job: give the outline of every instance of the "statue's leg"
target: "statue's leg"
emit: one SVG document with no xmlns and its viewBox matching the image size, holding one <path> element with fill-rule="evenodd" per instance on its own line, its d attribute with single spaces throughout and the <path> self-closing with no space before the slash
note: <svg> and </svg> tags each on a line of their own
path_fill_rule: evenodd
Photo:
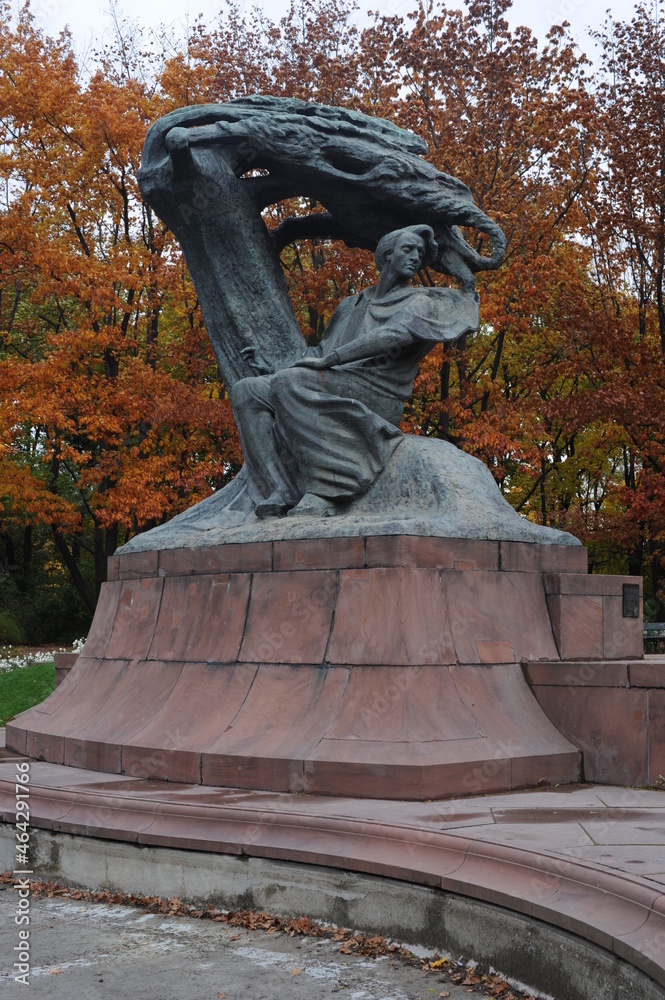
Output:
<svg viewBox="0 0 665 1000">
<path fill-rule="evenodd" d="M 270 399 L 280 427 L 296 460 L 306 493 L 337 502 L 348 502 L 363 494 L 373 483 L 403 438 L 399 429 L 371 410 L 357 398 L 359 387 L 353 377 L 340 370 L 318 370 L 296 367 L 281 370 L 270 377 Z"/>
<path fill-rule="evenodd" d="M 274 376 L 267 375 L 240 379 L 229 392 L 241 443 L 245 463 L 249 476 L 248 490 L 255 507 L 262 507 L 259 517 L 283 513 L 299 499 L 300 494 L 295 487 L 288 468 L 288 456 L 280 451 L 275 433 L 275 411 L 271 401 L 271 380 Z M 270 501 L 264 512 L 265 501 Z"/>
</svg>

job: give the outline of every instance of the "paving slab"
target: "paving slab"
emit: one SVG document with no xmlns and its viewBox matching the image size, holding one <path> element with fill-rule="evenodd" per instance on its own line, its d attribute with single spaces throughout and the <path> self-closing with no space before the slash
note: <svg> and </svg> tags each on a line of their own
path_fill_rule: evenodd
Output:
<svg viewBox="0 0 665 1000">
<path fill-rule="evenodd" d="M 36 897 L 31 903 L 31 966 L 28 993 L 39 1000 L 107 1000 L 111 998 L 138 1000 L 238 1000 L 244 998 L 271 1000 L 321 1000 L 338 996 L 360 1000 L 424 1000 L 444 992 L 453 1000 L 468 1000 L 467 988 L 387 957 L 372 958 L 340 953 L 341 944 L 328 939 L 293 938 L 279 931 L 273 934 L 184 917 L 159 915 L 126 906 Z M 13 892 L 0 892 L 0 954 L 10 956 L 15 941 Z M 19 995 L 19 986 L 8 971 L 0 972 L 0 995 Z"/>
</svg>

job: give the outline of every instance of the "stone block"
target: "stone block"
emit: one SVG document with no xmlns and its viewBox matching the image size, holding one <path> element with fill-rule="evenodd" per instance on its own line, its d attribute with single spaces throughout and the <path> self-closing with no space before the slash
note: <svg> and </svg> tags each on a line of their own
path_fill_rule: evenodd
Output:
<svg viewBox="0 0 665 1000">
<path fill-rule="evenodd" d="M 302 570 L 328 570 L 352 568 L 362 568 L 365 564 L 365 540 L 361 537 L 335 539 L 334 546 L 329 539 L 311 539 L 274 541 L 274 568 L 275 572 Z"/>
<path fill-rule="evenodd" d="M 90 657 L 103 657 L 112 633 L 123 584 L 119 581 L 102 583 L 92 623 L 81 654 Z"/>
<path fill-rule="evenodd" d="M 287 573 L 257 574 L 253 576 L 245 633 L 239 657 L 240 661 L 259 663 L 321 664 L 324 659 L 330 631 L 337 587 L 337 573 L 333 571 L 300 571 Z"/>
<path fill-rule="evenodd" d="M 211 759 L 232 757 L 247 761 L 254 760 L 302 761 L 310 751 L 324 736 L 336 715 L 348 680 L 348 670 L 341 668 L 326 668 L 318 666 L 260 665 L 249 691 L 232 722 L 203 755 L 203 767 L 204 779 L 210 768 L 218 766 Z"/>
<path fill-rule="evenodd" d="M 536 543 L 514 542 L 501 541 L 500 546 L 500 559 L 499 568 L 504 572 L 586 573 L 588 564 L 588 556 L 586 547 L 570 545 L 544 545 Z"/>
<path fill-rule="evenodd" d="M 649 783 L 656 784 L 662 787 L 665 776 L 665 690 L 660 688 L 649 690 L 648 698 L 649 766 Z"/>
<path fill-rule="evenodd" d="M 498 541 L 452 538 L 445 538 L 410 535 L 395 535 L 391 536 L 368 536 L 367 541 L 367 566 L 372 568 L 387 567 L 409 567 L 496 571 L 499 567 L 499 545 Z"/>
<path fill-rule="evenodd" d="M 55 687 L 58 688 L 64 681 L 75 664 L 78 658 L 78 653 L 60 653 L 56 652 L 54 655 L 55 677 Z"/>
<path fill-rule="evenodd" d="M 26 745 L 26 755 L 36 760 L 45 760 L 53 763 L 64 764 L 64 755 L 65 741 L 63 735 L 56 735 L 35 730 L 31 730 L 27 732 Z"/>
<path fill-rule="evenodd" d="M 237 575 L 166 577 L 154 636 L 148 658 L 155 660 L 228 663 L 237 660 L 244 632 L 251 578 L 249 574 Z"/>
<path fill-rule="evenodd" d="M 272 543 L 268 541 L 242 544 L 234 544 L 188 548 L 167 549 L 159 552 L 159 575 L 166 576 L 209 575 L 232 573 L 268 572 L 272 569 Z"/>
<path fill-rule="evenodd" d="M 393 667 L 385 666 L 358 666 L 349 671 L 349 679 L 338 711 L 326 734 L 326 741 L 357 741 L 391 743 L 412 744 L 447 741 L 468 741 L 482 735 L 480 727 L 461 700 L 449 668 L 438 666 Z"/>
<path fill-rule="evenodd" d="M 524 673 L 531 686 L 558 686 L 563 687 L 574 686 L 613 687 L 628 688 L 628 662 L 609 662 L 601 660 L 586 662 L 571 661 L 555 662 L 523 662 Z"/>
<path fill-rule="evenodd" d="M 641 578 L 621 576 L 570 573 L 562 572 L 560 573 L 546 573 L 544 577 L 545 589 L 547 594 L 575 595 L 601 597 L 607 596 L 622 597 L 624 584 L 641 585 Z"/>
<path fill-rule="evenodd" d="M 104 655 L 110 659 L 145 659 L 148 655 L 153 638 L 162 596 L 163 580 L 156 577 L 121 581 L 121 590 L 111 634 Z M 90 655 L 85 647 L 84 652 Z"/>
<path fill-rule="evenodd" d="M 547 600 L 554 635 L 561 660 L 603 659 L 603 597 L 552 593 L 548 593 Z"/>
<path fill-rule="evenodd" d="M 170 695 L 137 732 L 125 738 L 123 745 L 123 768 L 127 773 L 175 781 L 193 781 L 197 783 L 201 780 L 201 753 L 217 741 L 232 724 L 248 694 L 257 672 L 256 666 L 245 664 L 221 666 L 198 663 L 184 664 Z"/>
<path fill-rule="evenodd" d="M 648 781 L 648 707 L 647 692 L 633 689 L 569 686 L 534 686 L 533 691 L 541 707 L 560 732 L 584 752 L 584 780 L 612 784 L 640 784 Z"/>
<path fill-rule="evenodd" d="M 156 576 L 158 572 L 159 552 L 154 550 L 149 551 L 130 553 L 118 556 L 118 578 L 121 580 L 138 579 L 149 577 Z"/>
<path fill-rule="evenodd" d="M 501 573 L 479 573 L 442 573 L 444 595 L 457 659 L 461 663 L 492 663 L 492 654 L 496 651 L 501 662 L 515 662 L 521 659 L 558 659 L 548 617 L 544 591 L 540 585 L 534 586 L 533 574 Z"/>
<path fill-rule="evenodd" d="M 455 655 L 440 574 L 436 569 L 394 568 L 341 571 L 333 629 L 327 655 L 328 662 L 341 664 L 412 665 L 455 663 Z"/>
<path fill-rule="evenodd" d="M 644 661 L 630 664 L 630 687 L 661 688 L 665 688 L 665 657 L 660 658 L 656 657 L 645 657 Z"/>
<path fill-rule="evenodd" d="M 624 617 L 622 595 L 615 596 L 604 596 L 603 601 L 603 654 L 608 659 L 640 658 L 643 654 L 643 621 L 641 613 L 638 618 Z M 641 606 L 641 592 L 640 594 L 640 608 Z"/>
<path fill-rule="evenodd" d="M 68 766 L 86 768 L 93 770 L 119 774 L 121 770 L 121 746 L 117 743 L 111 743 L 77 738 L 65 738 L 64 745 L 64 764 Z"/>
</svg>

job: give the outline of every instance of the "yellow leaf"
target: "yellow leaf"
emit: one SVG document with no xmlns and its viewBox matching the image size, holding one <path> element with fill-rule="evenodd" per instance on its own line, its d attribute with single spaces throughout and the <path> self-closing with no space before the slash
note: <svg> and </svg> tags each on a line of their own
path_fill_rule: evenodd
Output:
<svg viewBox="0 0 665 1000">
<path fill-rule="evenodd" d="M 449 960 L 447 958 L 443 958 L 430 963 L 430 968 L 433 969 L 441 968 L 443 965 L 447 964 Z"/>
</svg>

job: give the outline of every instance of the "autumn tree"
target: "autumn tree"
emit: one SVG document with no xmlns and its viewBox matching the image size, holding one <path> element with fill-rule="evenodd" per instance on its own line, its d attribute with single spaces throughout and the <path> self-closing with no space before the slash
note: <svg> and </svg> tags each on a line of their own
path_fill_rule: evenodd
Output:
<svg viewBox="0 0 665 1000">
<path fill-rule="evenodd" d="M 584 205 L 588 224 L 587 233 L 593 252 L 593 276 L 598 298 L 596 334 L 593 340 L 593 391 L 582 400 L 584 419 L 605 427 L 605 449 L 613 455 L 617 474 L 605 484 L 606 502 L 598 508 L 591 526 L 597 538 L 626 554 L 630 572 L 641 574 L 643 566 L 650 572 L 655 615 L 665 621 L 665 373 L 665 33 L 661 2 L 638 5 L 631 21 L 623 24 L 610 19 L 596 36 L 601 48 L 601 69 L 596 90 L 597 112 L 596 123 L 600 160 L 593 182 L 585 192 Z"/>
<path fill-rule="evenodd" d="M 140 198 L 135 179 L 145 133 L 150 122 L 173 106 L 123 46 L 98 54 L 98 68 L 83 81 L 67 35 L 52 42 L 38 31 L 26 6 L 13 27 L 8 4 L 0 6 L 0 120 L 4 201 L 0 218 L 0 501 L 0 517 L 5 538 L 22 530 L 24 553 L 35 524 L 48 525 L 54 546 L 90 610 L 94 609 L 97 588 L 105 576 L 106 559 L 122 537 L 163 520 L 228 480 L 240 461 L 228 400 L 224 399 L 191 282 L 169 235 Z"/>
</svg>

